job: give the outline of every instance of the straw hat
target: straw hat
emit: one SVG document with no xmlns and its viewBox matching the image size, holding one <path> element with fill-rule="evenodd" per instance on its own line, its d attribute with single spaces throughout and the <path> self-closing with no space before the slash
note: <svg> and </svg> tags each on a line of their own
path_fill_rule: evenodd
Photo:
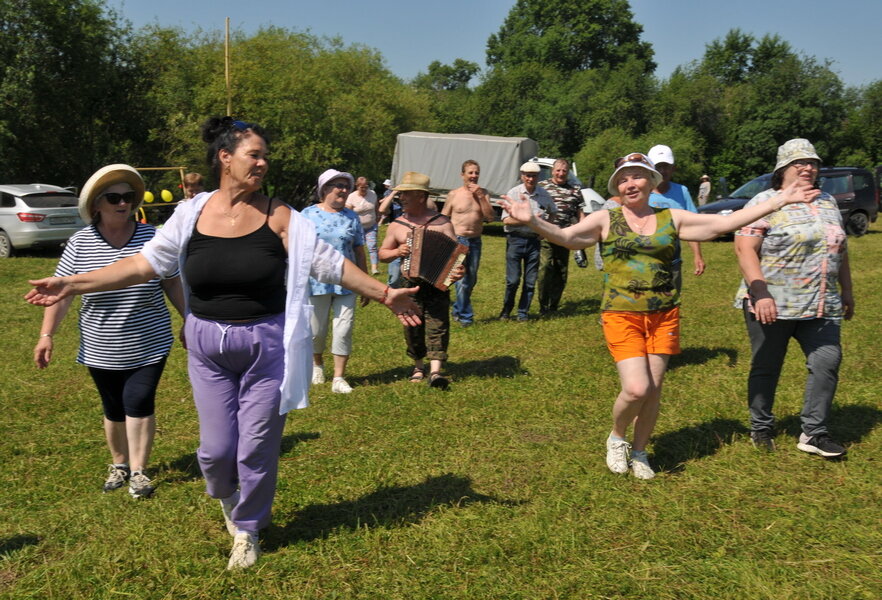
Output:
<svg viewBox="0 0 882 600">
<path fill-rule="evenodd" d="M 136 199 L 132 206 L 132 212 L 135 213 L 141 205 L 144 195 L 145 185 L 140 175 L 136 169 L 126 164 L 112 164 L 101 168 L 92 175 L 83 187 L 80 195 L 78 208 L 82 220 L 87 224 L 91 224 L 95 210 L 95 201 L 108 187 L 120 183 L 128 183 L 136 195 Z"/>
<path fill-rule="evenodd" d="M 400 183 L 392 190 L 397 192 L 410 191 L 422 191 L 428 193 L 430 192 L 429 186 L 430 182 L 430 178 L 426 175 L 417 172 L 409 171 L 404 174 Z"/>
</svg>

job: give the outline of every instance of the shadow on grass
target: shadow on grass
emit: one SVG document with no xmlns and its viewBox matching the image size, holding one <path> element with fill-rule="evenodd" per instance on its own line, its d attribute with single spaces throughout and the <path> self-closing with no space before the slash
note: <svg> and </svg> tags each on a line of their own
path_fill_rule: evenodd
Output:
<svg viewBox="0 0 882 600">
<path fill-rule="evenodd" d="M 516 507 L 520 502 L 500 499 L 475 492 L 472 488 L 471 478 L 448 473 L 443 475 L 427 478 L 423 483 L 407 486 L 384 486 L 371 493 L 354 500 L 327 504 L 313 504 L 293 513 L 290 520 L 283 526 L 271 525 L 266 532 L 264 547 L 269 551 L 302 541 L 309 541 L 326 537 L 338 529 L 381 528 L 403 527 L 420 521 L 432 511 L 440 507 L 461 507 L 476 503 L 492 503 Z"/>
<path fill-rule="evenodd" d="M 202 479 L 202 473 L 195 452 L 181 456 L 170 463 L 164 463 L 160 469 L 163 473 L 162 479 L 166 482 L 181 482 Z M 283 456 L 292 450 L 298 443 L 318 439 L 321 434 L 316 432 L 299 432 L 282 436 L 280 447 L 280 456 Z"/>
<path fill-rule="evenodd" d="M 682 428 L 678 430 L 653 437 L 654 458 L 653 463 L 660 470 L 671 472 L 678 472 L 682 471 L 687 460 L 705 457 L 716 453 L 725 445 L 731 444 L 736 435 L 746 435 L 749 430 L 742 422 L 731 419 L 716 419 L 691 427 Z"/>
<path fill-rule="evenodd" d="M 728 360 L 726 366 L 731 367 L 736 366 L 738 355 L 738 351 L 733 348 L 719 347 L 715 348 L 700 347 L 689 347 L 682 350 L 681 354 L 672 356 L 669 362 L 668 371 L 685 366 L 692 365 L 698 365 L 706 363 L 721 355 L 727 356 Z"/>
<path fill-rule="evenodd" d="M 39 544 L 41 540 L 39 536 L 28 534 L 21 534 L 5 538 L 0 538 L 0 557 L 4 557 L 8 554 L 19 550 L 25 547 Z"/>
<path fill-rule="evenodd" d="M 520 360 L 512 356 L 494 356 L 486 359 L 456 363 L 448 362 L 445 369 L 448 374 L 453 375 L 457 380 L 466 377 L 512 377 L 523 374 Z M 413 367 L 409 365 L 373 374 L 359 379 L 362 385 L 372 385 L 393 383 L 397 381 L 407 381 L 411 374 Z"/>
<path fill-rule="evenodd" d="M 595 314 L 599 314 L 600 302 L 599 296 L 577 300 L 567 300 L 562 303 L 555 312 L 546 314 L 541 317 L 545 320 L 563 318 L 567 318 L 577 316 L 583 316 Z"/>
<path fill-rule="evenodd" d="M 828 422 L 832 437 L 841 443 L 846 444 L 859 442 L 875 428 L 882 420 L 882 410 L 868 405 L 850 405 L 838 406 L 834 404 L 830 412 Z M 777 427 L 778 431 L 797 438 L 802 432 L 800 414 L 793 414 L 780 419 Z"/>
</svg>

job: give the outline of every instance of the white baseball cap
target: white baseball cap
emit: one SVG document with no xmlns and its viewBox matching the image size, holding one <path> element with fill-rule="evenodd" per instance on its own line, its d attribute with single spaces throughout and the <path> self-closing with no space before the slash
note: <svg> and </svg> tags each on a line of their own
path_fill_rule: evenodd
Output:
<svg viewBox="0 0 882 600">
<path fill-rule="evenodd" d="M 665 163 L 673 165 L 675 164 L 674 155 L 670 147 L 666 145 L 656 145 L 651 148 L 647 154 L 648 158 L 655 164 L 661 163 Z"/>
</svg>

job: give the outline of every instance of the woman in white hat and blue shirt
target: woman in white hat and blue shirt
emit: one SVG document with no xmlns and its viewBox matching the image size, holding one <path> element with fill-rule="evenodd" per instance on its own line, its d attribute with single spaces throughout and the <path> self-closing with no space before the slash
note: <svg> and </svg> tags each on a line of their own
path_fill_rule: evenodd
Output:
<svg viewBox="0 0 882 600">
<path fill-rule="evenodd" d="M 325 383 L 323 354 L 325 349 L 329 323 L 333 314 L 332 333 L 333 377 L 331 389 L 333 393 L 349 393 L 353 390 L 345 379 L 345 371 L 352 348 L 352 341 L 357 295 L 338 284 L 324 283 L 310 277 L 310 303 L 314 308 L 311 318 L 313 337 L 313 362 L 312 383 L 316 385 Z M 358 215 L 346 206 L 347 198 L 354 185 L 354 177 L 349 173 L 328 169 L 318 177 L 317 192 L 319 202 L 304 209 L 302 215 L 314 223 L 318 237 L 329 244 L 363 271 L 367 270 L 364 249 L 365 242 L 364 231 Z M 362 306 L 366 305 L 369 300 L 363 296 Z"/>
<path fill-rule="evenodd" d="M 129 483 L 129 493 L 137 499 L 151 496 L 155 488 L 145 472 L 152 447 L 156 427 L 154 410 L 156 389 L 173 341 L 170 316 L 163 297 L 163 291 L 179 312 L 184 315 L 184 301 L 180 278 L 176 272 L 168 278 L 153 277 L 147 281 L 118 290 L 84 294 L 79 314 L 80 341 L 77 362 L 87 366 L 102 399 L 105 435 L 112 459 L 103 489 L 106 493 Z M 138 172 L 127 164 L 113 164 L 100 169 L 84 185 L 79 204 L 81 218 L 89 225 L 72 236 L 67 243 L 55 272 L 57 278 L 96 270 L 139 252 L 157 231 L 153 226 L 136 222 L 134 217 L 143 199 L 145 186 Z M 34 350 L 34 361 L 40 369 L 48 367 L 53 357 L 53 337 L 72 304 L 72 295 L 45 309 L 39 338 Z"/>
<path fill-rule="evenodd" d="M 663 380 L 670 355 L 679 353 L 679 295 L 672 281 L 672 263 L 677 240 L 706 241 L 751 222 L 786 204 L 811 200 L 816 194 L 807 186 L 790 186 L 773 202 L 723 216 L 697 214 L 679 209 L 654 208 L 649 205 L 649 195 L 663 178 L 645 154 L 633 153 L 622 158 L 608 182 L 608 193 L 621 198 L 621 207 L 596 211 L 577 224 L 562 229 L 537 217 L 525 201 L 505 199 L 503 205 L 510 216 L 526 225 L 550 242 L 575 250 L 600 243 L 604 266 L 604 292 L 601 306 L 605 338 L 619 373 L 621 388 L 613 407 L 613 428 L 607 440 L 606 466 L 613 472 L 623 474 L 630 470 L 639 479 L 652 479 L 655 473 L 649 465 L 646 448 L 658 417 Z M 627 442 L 627 431 L 633 423 L 633 442 Z"/>
</svg>

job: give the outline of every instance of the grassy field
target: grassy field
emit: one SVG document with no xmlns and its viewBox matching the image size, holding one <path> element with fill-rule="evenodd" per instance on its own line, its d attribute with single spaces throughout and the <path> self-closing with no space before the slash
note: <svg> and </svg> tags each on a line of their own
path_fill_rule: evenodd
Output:
<svg viewBox="0 0 882 600">
<path fill-rule="evenodd" d="M 56 337 L 56 363 L 39 373 L 30 359 L 42 312 L 22 302 L 27 278 L 50 274 L 58 257 L 32 256 L 0 261 L 0 300 L 4 322 L 0 433 L 0 598 L 107 598 L 171 599 L 434 598 L 871 599 L 882 598 L 882 402 L 879 397 L 882 296 L 882 224 L 876 223 L 869 235 L 850 241 L 857 307 L 856 319 L 844 325 L 841 382 L 831 422 L 832 434 L 849 447 L 849 460 L 831 463 L 796 450 L 805 363 L 796 345 L 791 346 L 775 406 L 779 420 L 778 453 L 757 453 L 747 440 L 746 382 L 750 350 L 740 313 L 731 307 L 738 277 L 730 242 L 704 244 L 708 272 L 699 278 L 684 274 L 683 354 L 672 360 L 649 460 L 661 473 L 650 483 L 608 473 L 603 455 L 617 379 L 598 325 L 599 276 L 596 270 L 573 267 L 560 316 L 523 324 L 492 320 L 500 309 L 504 277 L 504 240 L 495 229 L 486 238 L 476 300 L 476 326 L 452 331 L 449 370 L 454 382 L 446 394 L 406 381 L 409 370 L 400 329 L 387 310 L 374 304 L 360 310 L 350 371 L 353 394 L 331 395 L 329 383 L 313 389 L 311 408 L 288 416 L 273 523 L 261 538 L 265 553 L 255 568 L 238 574 L 224 571 L 230 546 L 217 502 L 206 497 L 194 453 L 199 439 L 182 348 L 173 351 L 156 401 L 159 429 L 151 469 L 159 483 L 154 499 L 134 502 L 125 491 L 100 492 L 109 454 L 102 436 L 100 402 L 84 367 L 74 364 L 78 334 L 72 313 Z"/>
</svg>

